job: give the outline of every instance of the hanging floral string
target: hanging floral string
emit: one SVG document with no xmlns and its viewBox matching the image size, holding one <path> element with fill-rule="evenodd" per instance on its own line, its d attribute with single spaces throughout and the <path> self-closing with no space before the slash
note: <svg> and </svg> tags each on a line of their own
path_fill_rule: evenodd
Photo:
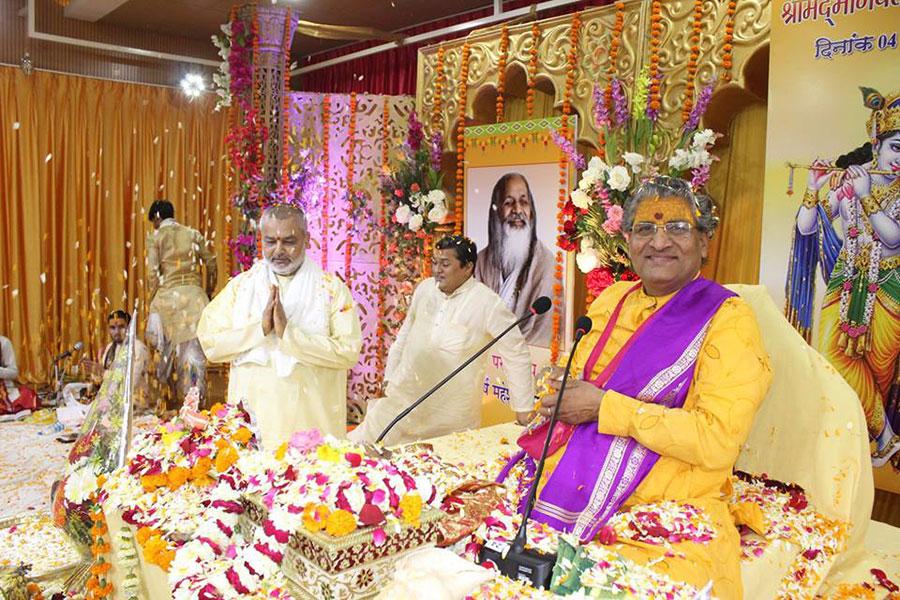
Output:
<svg viewBox="0 0 900 600">
<path fill-rule="evenodd" d="M 560 133 L 563 139 L 567 139 L 573 136 L 575 132 L 569 129 L 569 117 L 572 111 L 571 100 L 577 69 L 580 31 L 582 23 L 580 12 L 575 12 L 569 32 L 570 47 L 567 58 L 566 75 L 566 82 L 564 90 Z M 560 335 L 562 314 L 563 286 L 564 272 L 563 268 L 564 256 L 562 249 L 558 247 L 556 251 L 555 260 L 554 306 L 552 319 L 551 354 L 551 362 L 556 363 L 559 357 Z M 569 155 L 561 149 L 559 163 L 559 183 L 560 187 L 557 205 L 558 211 L 557 219 L 559 236 L 566 232 L 563 225 L 565 220 L 564 210 L 569 194 Z"/>
<path fill-rule="evenodd" d="M 464 213 L 463 209 L 464 187 L 464 170 L 465 148 L 464 137 L 466 104 L 467 100 L 467 87 L 469 67 L 470 46 L 467 40 L 463 45 L 460 66 L 460 72 L 458 86 L 458 107 L 456 190 L 454 210 L 455 225 L 454 230 L 457 235 L 462 233 Z"/>
<path fill-rule="evenodd" d="M 90 531 L 92 540 L 91 549 L 93 560 L 93 564 L 90 568 L 91 575 L 86 584 L 88 591 L 85 600 L 104 600 L 111 597 L 113 593 L 113 586 L 108 574 L 112 564 L 106 561 L 106 556 L 110 551 L 110 546 L 106 538 L 108 531 L 102 507 L 95 496 L 91 500 L 90 517 L 92 524 Z"/>
<path fill-rule="evenodd" d="M 376 338 L 376 373 L 384 373 L 385 344 L 384 338 L 385 332 L 384 320 L 386 315 L 385 298 L 385 290 L 388 284 L 386 269 L 388 263 L 385 248 L 387 225 L 387 201 L 386 194 L 382 190 L 381 199 L 382 203 L 379 218 L 379 284 L 377 288 L 378 300 Z M 390 119 L 388 98 L 383 96 L 383 110 L 381 126 L 381 140 L 382 144 L 381 165 L 382 174 L 389 171 Z"/>
<path fill-rule="evenodd" d="M 442 44 L 438 49 L 435 70 L 434 98 L 433 101 L 431 119 L 432 130 L 440 130 L 445 77 L 444 58 L 445 60 L 445 49 Z"/>
<path fill-rule="evenodd" d="M 732 56 L 734 32 L 734 28 L 737 0 L 729 0 L 727 7 L 725 26 L 725 33 L 723 43 L 722 65 L 724 70 L 723 79 L 726 83 L 732 81 L 732 75 L 733 61 Z"/>
<path fill-rule="evenodd" d="M 292 38 L 291 34 L 292 12 L 288 7 L 287 15 L 284 26 L 282 49 L 282 55 L 285 60 L 283 71 L 283 82 L 282 97 L 283 103 L 281 115 L 282 127 L 282 163 L 281 167 L 282 181 L 282 189 L 288 189 L 289 179 L 290 154 L 289 150 L 289 124 L 288 117 L 289 113 L 290 69 L 290 49 Z"/>
<path fill-rule="evenodd" d="M 503 121 L 506 70 L 508 58 L 509 40 L 508 25 L 504 23 L 501 29 L 500 48 L 500 53 L 498 65 L 498 80 L 496 104 L 496 122 L 499 123 Z"/>
<path fill-rule="evenodd" d="M 655 121 L 661 109 L 660 76 L 659 70 L 661 39 L 663 29 L 661 11 L 661 0 L 653 0 L 651 7 L 651 22 L 649 68 L 649 84 L 647 108 L 647 115 L 651 121 Z"/>
<path fill-rule="evenodd" d="M 355 92 L 351 92 L 349 101 L 348 152 L 347 177 L 348 203 L 348 215 L 353 219 L 352 206 L 352 198 L 354 182 L 355 166 L 355 151 L 357 114 L 357 98 Z M 353 244 L 353 236 L 349 235 L 346 240 L 345 246 L 344 265 L 344 275 L 345 283 L 350 287 L 352 278 L 351 265 L 352 250 Z"/>
<path fill-rule="evenodd" d="M 258 12 L 254 5 L 252 20 L 251 19 L 252 56 L 253 73 L 252 78 L 252 96 L 253 100 L 252 105 L 253 110 L 261 105 L 261 93 L 260 86 L 257 82 L 257 71 L 254 67 L 259 64 L 259 34 Z M 256 238 L 256 255 L 260 260 L 263 256 L 261 231 Z M 262 158 L 265 141 L 263 140 L 260 145 L 259 153 L 261 163 L 264 159 Z"/>
<path fill-rule="evenodd" d="M 618 54 L 622 41 L 624 28 L 625 6 L 625 2 L 619 1 L 615 3 L 615 19 L 612 36 L 611 37 L 608 57 L 609 61 L 607 68 L 607 85 L 605 91 L 605 103 L 606 107 L 611 107 L 613 90 L 612 81 L 616 78 Z M 605 145 L 601 142 L 600 147 Z"/>
<path fill-rule="evenodd" d="M 538 54 L 541 30 L 538 24 L 534 23 L 531 30 L 532 36 L 532 46 L 530 50 L 530 57 L 528 65 L 528 71 L 526 101 L 527 117 L 533 119 L 536 88 L 536 77 L 538 62 Z"/>
<path fill-rule="evenodd" d="M 691 49 L 687 66 L 687 77 L 684 92 L 682 105 L 682 123 L 686 124 L 690 118 L 693 109 L 694 89 L 695 80 L 698 68 L 698 63 L 700 52 L 700 36 L 702 29 L 703 7 L 703 0 L 695 0 L 692 23 Z"/>
<path fill-rule="evenodd" d="M 328 270 L 329 222 L 330 186 L 331 177 L 330 168 L 330 145 L 331 97 L 327 93 L 323 98 L 322 109 L 323 145 L 323 157 L 324 189 L 321 217 L 321 225 L 322 229 L 321 238 L 321 243 L 322 257 L 321 261 L 323 270 Z"/>
</svg>

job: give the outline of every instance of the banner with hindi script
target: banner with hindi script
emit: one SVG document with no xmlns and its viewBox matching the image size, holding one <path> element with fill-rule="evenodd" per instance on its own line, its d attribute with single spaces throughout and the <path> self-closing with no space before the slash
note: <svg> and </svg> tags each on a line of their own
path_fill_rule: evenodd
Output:
<svg viewBox="0 0 900 600">
<path fill-rule="evenodd" d="M 784 298 L 786 314 L 796 328 L 826 357 L 856 391 L 866 416 L 877 487 L 900 493 L 900 227 L 900 12 L 900 0 L 782 0 L 772 8 L 765 190 L 760 278 L 776 298 Z"/>
</svg>

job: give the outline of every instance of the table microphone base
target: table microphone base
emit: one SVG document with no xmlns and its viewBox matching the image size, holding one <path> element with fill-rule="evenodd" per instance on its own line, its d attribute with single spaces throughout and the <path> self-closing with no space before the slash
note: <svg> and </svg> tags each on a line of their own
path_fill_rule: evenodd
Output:
<svg viewBox="0 0 900 600">
<path fill-rule="evenodd" d="M 503 552 L 510 546 L 487 542 L 483 547 L 479 555 L 479 563 L 491 563 L 504 575 L 513 580 L 529 582 L 535 588 L 549 589 L 552 577 L 552 572 L 557 558 L 556 554 L 545 554 L 532 550 L 513 551 Z"/>
</svg>

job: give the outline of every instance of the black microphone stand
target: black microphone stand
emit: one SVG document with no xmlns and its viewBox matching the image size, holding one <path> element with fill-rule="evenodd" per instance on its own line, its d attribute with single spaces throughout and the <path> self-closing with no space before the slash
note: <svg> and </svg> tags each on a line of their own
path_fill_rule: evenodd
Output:
<svg viewBox="0 0 900 600">
<path fill-rule="evenodd" d="M 554 428 L 558 420 L 558 414 L 565 389 L 568 380 L 575 351 L 581 339 L 591 328 L 590 320 L 583 316 L 576 325 L 575 339 L 569 355 L 557 397 L 557 401 L 549 421 L 547 435 L 526 502 L 520 526 L 515 537 L 506 552 L 484 545 L 480 558 L 482 562 L 489 561 L 494 562 L 501 572 L 512 579 L 529 581 L 534 587 L 548 589 L 552 576 L 552 571 L 556 561 L 556 554 L 548 555 L 525 549 L 527 538 L 527 524 L 536 500 L 538 486 L 541 478 Z"/>
<path fill-rule="evenodd" d="M 473 362 L 510 331 L 528 319 L 539 314 L 532 308 L 528 313 L 510 325 L 500 334 L 483 346 L 480 350 L 451 372 L 422 396 L 401 412 L 390 422 L 376 439 L 376 443 L 380 443 L 391 429 L 400 421 L 421 404 L 451 379 Z"/>
</svg>

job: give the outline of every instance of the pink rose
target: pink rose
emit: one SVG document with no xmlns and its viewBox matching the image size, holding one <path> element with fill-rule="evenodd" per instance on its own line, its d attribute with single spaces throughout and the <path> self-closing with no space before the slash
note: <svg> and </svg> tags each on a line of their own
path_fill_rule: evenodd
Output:
<svg viewBox="0 0 900 600">
<path fill-rule="evenodd" d="M 608 234 L 613 235 L 620 232 L 623 215 L 623 210 L 621 206 L 615 205 L 610 205 L 606 210 L 607 217 L 606 221 L 602 224 L 602 227 Z"/>
<path fill-rule="evenodd" d="M 291 448 L 300 452 L 306 452 L 318 446 L 323 440 L 321 433 L 318 429 L 310 429 L 297 431 L 292 434 L 289 444 Z"/>
<path fill-rule="evenodd" d="M 382 546 L 387 540 L 387 536 L 384 530 L 380 527 L 373 530 L 373 541 L 375 546 L 378 547 Z"/>
</svg>

